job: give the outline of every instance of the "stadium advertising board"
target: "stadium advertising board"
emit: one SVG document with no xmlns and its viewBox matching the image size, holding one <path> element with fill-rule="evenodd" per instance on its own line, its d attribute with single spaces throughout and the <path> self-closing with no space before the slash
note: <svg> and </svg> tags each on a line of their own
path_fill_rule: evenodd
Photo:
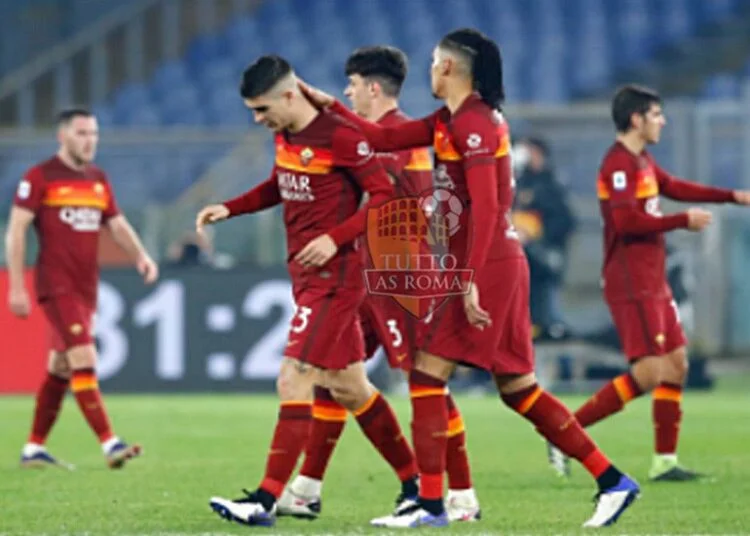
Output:
<svg viewBox="0 0 750 536">
<path fill-rule="evenodd" d="M 98 370 L 104 391 L 149 392 L 252 391 L 273 389 L 287 339 L 288 325 L 295 313 L 290 284 L 284 268 L 265 270 L 254 269 L 215 271 L 205 268 L 165 270 L 155 285 L 147 287 L 133 270 L 102 271 L 95 331 L 100 355 Z M 13 319 L 4 303 L 0 317 L 2 322 L 0 392 L 34 392 L 44 372 L 46 357 L 46 324 L 39 308 L 35 307 L 31 319 Z M 3 289 L 7 284 L 7 274 L 0 272 Z"/>
</svg>

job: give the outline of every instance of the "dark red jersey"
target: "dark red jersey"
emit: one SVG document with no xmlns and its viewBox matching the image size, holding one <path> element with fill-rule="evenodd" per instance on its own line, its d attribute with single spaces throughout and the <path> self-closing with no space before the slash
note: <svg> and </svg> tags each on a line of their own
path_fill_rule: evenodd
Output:
<svg viewBox="0 0 750 536">
<path fill-rule="evenodd" d="M 15 206 L 30 210 L 35 214 L 34 223 L 39 243 L 39 253 L 36 265 L 36 290 L 40 301 L 62 294 L 77 294 L 90 304 L 96 303 L 98 276 L 98 244 L 101 224 L 119 213 L 115 198 L 106 175 L 100 168 L 90 164 L 82 171 L 72 169 L 56 156 L 31 168 L 19 184 L 14 201 Z"/>
</svg>

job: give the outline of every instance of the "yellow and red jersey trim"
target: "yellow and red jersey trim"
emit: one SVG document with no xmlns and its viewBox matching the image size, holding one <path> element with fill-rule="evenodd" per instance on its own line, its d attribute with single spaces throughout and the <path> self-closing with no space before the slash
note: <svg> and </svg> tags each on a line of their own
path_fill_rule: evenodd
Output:
<svg viewBox="0 0 750 536">
<path fill-rule="evenodd" d="M 63 206 L 70 206 L 89 207 L 104 210 L 108 206 L 110 201 L 108 191 L 100 182 L 78 181 L 72 181 L 70 182 L 56 182 L 48 186 L 42 200 L 43 205 L 54 207 Z"/>
<path fill-rule="evenodd" d="M 277 137 L 276 146 L 275 162 L 277 166 L 294 171 L 301 172 L 308 174 L 326 174 L 331 172 L 333 168 L 333 150 L 316 147 L 293 145 L 288 143 L 281 137 Z"/>
</svg>

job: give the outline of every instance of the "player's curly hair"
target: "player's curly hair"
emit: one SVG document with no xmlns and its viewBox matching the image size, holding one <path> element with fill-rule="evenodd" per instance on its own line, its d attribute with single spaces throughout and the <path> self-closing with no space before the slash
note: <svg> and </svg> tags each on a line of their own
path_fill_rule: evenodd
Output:
<svg viewBox="0 0 750 536">
<path fill-rule="evenodd" d="M 474 88 L 480 95 L 483 101 L 493 109 L 500 109 L 505 99 L 503 80 L 502 57 L 497 43 L 478 30 L 469 28 L 454 30 L 443 37 L 438 46 L 457 53 L 466 58 L 471 66 L 471 71 Z"/>
</svg>

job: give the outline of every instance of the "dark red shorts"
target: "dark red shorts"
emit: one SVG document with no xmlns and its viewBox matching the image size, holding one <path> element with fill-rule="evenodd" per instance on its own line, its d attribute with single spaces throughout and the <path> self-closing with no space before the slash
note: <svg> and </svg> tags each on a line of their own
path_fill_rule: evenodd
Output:
<svg viewBox="0 0 750 536">
<path fill-rule="evenodd" d="M 96 306 L 73 294 L 65 294 L 46 299 L 40 305 L 50 325 L 50 346 L 53 351 L 63 352 L 75 347 L 94 343 L 93 328 L 93 322 Z"/>
<path fill-rule="evenodd" d="M 323 369 L 341 370 L 353 363 L 363 360 L 365 354 L 361 326 L 358 312 L 364 297 L 364 289 L 308 287 L 298 293 L 295 299 L 297 310 L 291 322 L 287 344 L 284 355 Z"/>
<path fill-rule="evenodd" d="M 489 312 L 493 324 L 481 331 L 469 324 L 463 309 L 463 296 L 452 297 L 438 308 L 431 322 L 426 328 L 422 348 L 427 352 L 454 361 L 485 369 L 497 375 L 519 375 L 534 372 L 534 360 L 529 303 L 529 274 L 527 260 L 523 257 L 489 262 L 474 280 L 478 285 L 480 306 Z"/>
<path fill-rule="evenodd" d="M 678 348 L 687 344 L 687 339 L 682 328 L 676 303 L 670 296 L 666 298 L 626 301 L 608 301 L 609 308 L 620 339 L 622 349 L 629 361 L 642 357 L 666 355 Z"/>
<path fill-rule="evenodd" d="M 391 368 L 410 370 L 419 342 L 419 335 L 418 330 L 421 324 L 416 318 L 403 308 L 392 297 L 368 295 L 365 299 L 360 310 L 360 314 L 367 358 L 371 358 L 380 346 L 382 346 Z"/>
</svg>

